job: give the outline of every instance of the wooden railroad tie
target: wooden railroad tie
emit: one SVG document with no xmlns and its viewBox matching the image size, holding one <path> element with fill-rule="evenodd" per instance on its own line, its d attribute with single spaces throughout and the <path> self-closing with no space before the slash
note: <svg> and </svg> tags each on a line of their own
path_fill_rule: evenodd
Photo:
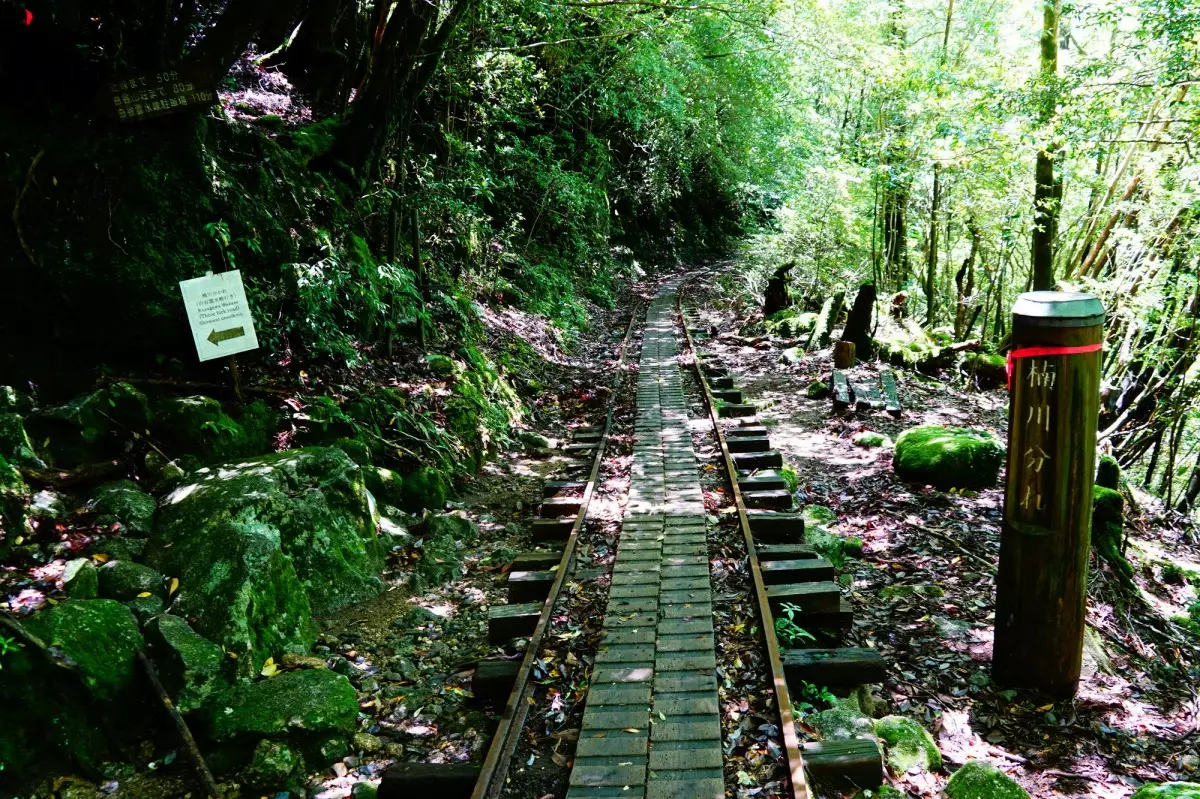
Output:
<svg viewBox="0 0 1200 799">
<path fill-rule="evenodd" d="M 880 376 L 880 380 L 885 400 L 885 408 L 887 412 L 895 416 L 899 416 L 902 412 L 902 407 L 899 400 L 897 386 L 894 373 L 890 370 L 884 370 Z"/>
<path fill-rule="evenodd" d="M 740 404 L 730 403 L 720 406 L 718 414 L 721 418 L 733 418 L 754 416 L 757 412 L 756 406 L 752 404 Z"/>
<path fill-rule="evenodd" d="M 852 382 L 851 388 L 855 401 L 856 411 L 872 410 L 882 408 L 884 403 L 878 387 L 873 382 Z"/>
<path fill-rule="evenodd" d="M 762 491 L 783 490 L 787 489 L 787 483 L 778 472 L 772 469 L 751 472 L 747 471 L 738 472 L 738 483 L 743 492 L 750 491 Z"/>
<path fill-rule="evenodd" d="M 521 658 L 514 659 L 487 659 L 477 662 L 472 681 L 472 693 L 477 702 L 490 705 L 503 705 L 512 691 L 521 665 Z"/>
<path fill-rule="evenodd" d="M 844 410 L 850 406 L 850 393 L 849 384 L 845 374 L 839 370 L 835 370 L 832 375 L 833 387 L 831 394 L 835 410 Z"/>
<path fill-rule="evenodd" d="M 728 448 L 731 453 L 766 452 L 770 451 L 770 442 L 768 437 L 764 436 L 740 436 L 736 437 L 727 437 L 726 442 Z"/>
<path fill-rule="evenodd" d="M 831 613 L 839 610 L 842 599 L 838 584 L 831 582 L 806 582 L 789 584 L 769 585 L 766 589 L 767 597 L 773 614 L 777 617 L 782 616 L 781 605 L 788 604 L 797 605 L 802 609 L 794 614 L 799 625 L 805 626 L 801 619 L 812 617 L 820 613 Z"/>
<path fill-rule="evenodd" d="M 743 403 L 743 392 L 739 389 L 723 389 L 712 391 L 713 396 L 717 399 L 727 403 L 738 404 Z"/>
<path fill-rule="evenodd" d="M 801 544 L 755 544 L 755 550 L 760 563 L 777 560 L 815 559 L 820 556 L 812 547 Z"/>
<path fill-rule="evenodd" d="M 772 468 L 778 469 L 783 467 L 783 456 L 777 451 L 771 450 L 765 452 L 731 453 L 735 468 L 740 471 Z"/>
<path fill-rule="evenodd" d="M 743 502 L 747 508 L 762 509 L 772 509 L 786 511 L 791 509 L 793 501 L 791 493 L 785 489 L 770 489 L 766 490 L 742 490 Z"/>
<path fill-rule="evenodd" d="M 545 519 L 554 519 L 577 515 L 583 503 L 580 497 L 550 497 L 543 500 L 540 515 Z"/>
<path fill-rule="evenodd" d="M 481 774 L 481 765 L 450 763 L 437 764 L 405 762 L 392 764 L 386 771 L 377 792 L 378 799 L 410 799 L 414 797 L 436 796 L 440 799 L 469 799 Z"/>
<path fill-rule="evenodd" d="M 868 648 L 845 647 L 830 649 L 791 649 L 780 652 L 788 683 L 798 685 L 802 682 L 830 686 L 852 686 L 882 683 L 886 676 L 886 663 L 877 650 Z"/>
<path fill-rule="evenodd" d="M 708 380 L 711 389 L 722 389 L 722 390 L 734 388 L 734 382 L 732 377 L 726 376 L 714 376 Z"/>
<path fill-rule="evenodd" d="M 580 481 L 566 481 L 554 480 L 552 481 L 546 481 L 543 485 L 543 498 L 549 498 L 564 493 L 568 493 L 577 491 L 582 492 L 586 487 L 586 482 Z"/>
<path fill-rule="evenodd" d="M 530 602 L 516 605 L 512 604 L 494 606 L 489 609 L 488 624 L 488 641 L 493 644 L 504 644 L 514 638 L 527 637 L 533 633 L 543 608 L 544 602 Z"/>
<path fill-rule="evenodd" d="M 820 787 L 841 792 L 879 788 L 883 779 L 883 762 L 879 745 L 875 740 L 866 738 L 855 738 L 806 743 L 801 746 L 801 753 L 811 780 Z"/>
<path fill-rule="evenodd" d="M 757 541 L 769 544 L 797 544 L 804 542 L 804 522 L 802 514 L 794 513 L 777 513 L 766 511 L 748 511 L 747 515 L 752 536 Z"/>
<path fill-rule="evenodd" d="M 829 560 L 817 558 L 783 559 L 772 560 L 761 563 L 761 570 L 764 583 L 768 585 L 785 585 L 812 582 L 832 581 L 834 577 L 834 567 Z"/>
<path fill-rule="evenodd" d="M 531 532 L 534 542 L 559 542 L 567 540 L 574 526 L 575 516 L 550 519 L 534 519 L 531 525 Z"/>
<path fill-rule="evenodd" d="M 764 436 L 768 436 L 768 429 L 762 425 L 748 425 L 740 424 L 725 430 L 724 433 L 727 439 L 732 438 L 755 437 Z"/>
</svg>

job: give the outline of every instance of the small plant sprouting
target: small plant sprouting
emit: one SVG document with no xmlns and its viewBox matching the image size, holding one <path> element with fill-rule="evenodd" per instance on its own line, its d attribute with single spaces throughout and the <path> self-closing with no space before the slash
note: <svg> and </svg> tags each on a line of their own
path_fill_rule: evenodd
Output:
<svg viewBox="0 0 1200 799">
<path fill-rule="evenodd" d="M 0 659 L 8 653 L 18 651 L 19 647 L 16 643 L 16 638 L 10 638 L 0 635 Z M 1 659 L 0 662 L 0 669 L 3 669 L 3 663 Z"/>
<path fill-rule="evenodd" d="M 815 641 L 815 637 L 810 633 L 795 623 L 794 616 L 801 610 L 799 606 L 792 603 L 782 603 L 781 610 L 786 618 L 776 618 L 775 623 L 775 632 L 790 648 L 794 648 L 802 641 Z"/>
</svg>

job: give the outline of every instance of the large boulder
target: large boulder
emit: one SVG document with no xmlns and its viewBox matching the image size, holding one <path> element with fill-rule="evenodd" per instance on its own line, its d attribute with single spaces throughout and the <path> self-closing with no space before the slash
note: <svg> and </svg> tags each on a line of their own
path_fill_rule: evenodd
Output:
<svg viewBox="0 0 1200 799">
<path fill-rule="evenodd" d="M 912 772 L 938 771 L 941 767 L 942 759 L 940 753 L 932 738 L 922 725 L 910 718 L 893 715 L 877 720 L 874 725 L 875 734 L 886 744 L 888 762 L 894 773 L 900 775 Z"/>
<path fill-rule="evenodd" d="M 134 435 L 147 433 L 150 417 L 148 401 L 142 393 L 127 383 L 115 383 L 64 404 L 37 410 L 26 418 L 26 428 L 34 441 L 43 442 L 40 453 L 58 468 L 68 468 L 112 457 L 120 453 L 123 442 Z"/>
<path fill-rule="evenodd" d="M 72 663 L 95 699 L 99 701 L 116 701 L 133 687 L 137 668 L 137 651 L 143 644 L 137 623 L 129 610 L 118 602 L 105 599 L 89 600 L 71 600 L 48 606 L 23 622 L 23 627 L 50 647 L 54 648 Z"/>
<path fill-rule="evenodd" d="M 140 537 L 148 536 L 151 532 L 156 506 L 156 501 L 131 480 L 120 480 L 103 485 L 96 489 L 88 503 L 87 508 L 98 516 L 97 522 L 108 527 L 113 521 L 118 523 L 130 534 Z"/>
<path fill-rule="evenodd" d="M 1165 783 L 1150 783 L 1142 786 L 1132 795 L 1131 799 L 1200 799 L 1200 783 L 1186 782 L 1169 782 Z"/>
<path fill-rule="evenodd" d="M 1030 799 L 1029 794 L 1017 783 L 993 765 L 984 761 L 971 760 L 954 773 L 947 783 L 944 792 L 948 799 Z"/>
<path fill-rule="evenodd" d="M 121 601 L 128 601 L 147 595 L 156 596 L 161 599 L 167 596 L 163 576 L 152 568 L 130 561 L 120 560 L 106 562 L 99 570 L 99 594 L 105 598 Z"/>
<path fill-rule="evenodd" d="M 222 677 L 222 669 L 226 659 L 220 647 L 196 633 L 184 619 L 171 615 L 160 615 L 149 620 L 145 627 L 145 633 L 154 653 L 159 674 L 178 709 L 185 714 L 198 709 L 211 694 L 227 687 Z"/>
<path fill-rule="evenodd" d="M 449 489 L 447 482 L 442 474 L 434 468 L 426 466 L 404 478 L 400 507 L 406 511 L 417 513 L 425 509 L 440 510 L 444 507 Z"/>
<path fill-rule="evenodd" d="M 21 622 L 26 645 L 3 654 L 0 682 L 0 765 L 14 772 L 27 764 L 49 757 L 93 769 L 112 755 L 113 748 L 129 741 L 109 739 L 113 734 L 121 738 L 139 726 L 137 716 L 145 710 L 137 686 L 137 652 L 143 642 L 136 623 L 126 607 L 111 600 L 69 600 L 52 605 Z"/>
<path fill-rule="evenodd" d="M 904 481 L 930 485 L 943 490 L 958 488 L 976 490 L 995 486 L 1004 457 L 1004 448 L 998 440 L 989 433 L 957 428 L 948 428 L 930 425 L 912 428 L 902 433 L 896 442 L 893 464 L 897 475 Z"/>
<path fill-rule="evenodd" d="M 275 677 L 236 687 L 213 697 L 206 705 L 209 733 L 217 742 L 277 737 L 294 732 L 308 733 L 313 735 L 337 733 L 349 736 L 355 729 L 358 714 L 357 695 L 347 677 L 324 669 L 313 669 L 280 674 Z"/>
<path fill-rule="evenodd" d="M 201 395 L 165 399 L 156 405 L 154 430 L 174 458 L 189 454 L 205 464 L 218 463 L 229 459 L 262 453 L 268 449 L 265 438 L 253 423 L 249 429 L 225 413 L 220 402 L 213 398 Z"/>
<path fill-rule="evenodd" d="M 375 595 L 383 587 L 378 577 L 385 553 L 377 533 L 378 517 L 373 499 L 366 489 L 360 468 L 337 448 L 309 448 L 199 470 L 162 500 L 156 519 L 154 536 L 146 553 L 146 562 L 180 581 L 174 611 L 194 621 L 197 632 L 237 655 L 239 672 L 250 674 L 268 657 L 311 645 L 317 632 L 311 614 L 328 612 Z"/>
</svg>

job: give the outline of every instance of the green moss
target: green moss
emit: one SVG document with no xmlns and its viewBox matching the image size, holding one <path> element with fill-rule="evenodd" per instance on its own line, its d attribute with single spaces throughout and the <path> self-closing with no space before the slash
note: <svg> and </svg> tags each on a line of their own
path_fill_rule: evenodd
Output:
<svg viewBox="0 0 1200 799">
<path fill-rule="evenodd" d="M 124 442 L 135 434 L 144 434 L 149 426 L 150 415 L 148 401 L 142 393 L 127 383 L 115 383 L 64 404 L 39 410 L 26 419 L 26 429 L 45 457 L 58 468 L 69 468 L 119 455 Z"/>
<path fill-rule="evenodd" d="M 78 558 L 68 562 L 64 571 L 63 578 L 64 590 L 68 596 L 74 599 L 89 599 L 96 598 L 99 590 L 99 577 L 97 567 L 90 558 Z"/>
<path fill-rule="evenodd" d="M 1200 783 L 1184 782 L 1169 782 L 1165 783 L 1149 783 L 1140 787 L 1129 799 L 1200 799 Z"/>
<path fill-rule="evenodd" d="M 814 526 L 832 524 L 837 522 L 837 513 L 826 507 L 818 505 L 808 505 L 802 510 L 802 515 L 806 526 Z"/>
<path fill-rule="evenodd" d="M 864 431 L 854 435 L 852 439 L 852 443 L 857 446 L 865 448 L 891 447 L 892 443 L 891 439 L 885 435 L 874 431 Z"/>
<path fill-rule="evenodd" d="M 1117 460 L 1110 455 L 1102 455 L 1098 461 L 1095 481 L 1095 485 L 1116 491 L 1119 487 L 1121 475 L 1121 468 Z"/>
<path fill-rule="evenodd" d="M 171 615 L 159 615 L 146 624 L 145 635 L 153 650 L 160 677 L 179 710 L 185 714 L 199 709 L 208 696 L 226 687 L 221 672 L 227 660 L 219 646 L 194 632 L 184 619 Z"/>
<path fill-rule="evenodd" d="M 244 417 L 249 425 L 245 426 L 224 412 L 220 402 L 210 397 L 194 395 L 166 400 L 157 406 L 155 416 L 155 431 L 173 456 L 193 455 L 203 464 L 213 464 L 236 458 L 254 456 L 269 451 L 268 438 L 274 431 L 273 416 L 265 404 L 260 401 L 247 407 Z"/>
<path fill-rule="evenodd" d="M 1132 579 L 1133 567 L 1121 553 L 1124 523 L 1124 496 L 1118 491 L 1096 485 L 1093 490 L 1092 537 L 1092 547 L 1101 558 L 1110 565 L 1121 579 Z"/>
<path fill-rule="evenodd" d="M 788 493 L 795 493 L 799 487 L 799 478 L 795 470 L 787 465 L 777 470 L 781 478 L 785 483 Z"/>
<path fill-rule="evenodd" d="M 98 701 L 116 700 L 134 687 L 136 676 L 136 652 L 142 645 L 142 636 L 130 611 L 118 602 L 106 599 L 90 600 L 71 600 L 47 607 L 24 622 L 25 628 L 50 646 L 56 647 L 75 663 L 84 682 Z"/>
<path fill-rule="evenodd" d="M 387 468 L 364 467 L 364 473 L 367 487 L 379 502 L 394 506 L 400 506 L 404 501 L 404 479 L 397 473 Z"/>
<path fill-rule="evenodd" d="M 812 381 L 806 389 L 806 396 L 810 399 L 821 399 L 828 396 L 830 390 L 828 385 L 820 381 Z"/>
<path fill-rule="evenodd" d="M 150 534 L 153 526 L 153 518 L 157 508 L 155 500 L 133 482 L 128 480 L 122 480 L 106 484 L 95 490 L 88 504 L 89 509 L 98 516 L 97 522 L 106 526 L 118 521 L 127 532 L 136 536 L 145 536 Z"/>
<path fill-rule="evenodd" d="M 877 720 L 874 725 L 874 733 L 886 744 L 888 764 L 896 774 L 905 774 L 911 772 L 937 771 L 941 768 L 942 760 L 939 750 L 928 732 L 924 727 L 911 718 L 893 715 Z"/>
<path fill-rule="evenodd" d="M 953 488 L 980 489 L 995 486 L 1004 457 L 1004 448 L 993 436 L 985 432 L 935 426 L 922 426 L 904 431 L 896 442 L 894 462 L 895 471 L 903 481 L 929 484 L 944 491 Z"/>
<path fill-rule="evenodd" d="M 896 789 L 889 786 L 882 786 L 873 790 L 863 790 L 854 795 L 853 799 L 906 799 L 906 795 Z"/>
<path fill-rule="evenodd" d="M 166 596 L 166 589 L 162 575 L 158 572 L 146 566 L 128 561 L 117 560 L 106 563 L 99 569 L 99 587 L 101 596 L 120 601 L 133 600 L 144 592 L 162 598 Z"/>
<path fill-rule="evenodd" d="M 968 762 L 952 775 L 945 788 L 946 799 L 1030 799 L 1029 795 L 1022 787 L 992 764 L 982 761 L 973 760 Z"/>
<path fill-rule="evenodd" d="M 21 466 L 44 467 L 44 463 L 37 455 L 25 429 L 23 417 L 15 413 L 0 412 L 0 457 L 4 457 L 9 463 Z"/>
<path fill-rule="evenodd" d="M 29 502 L 29 490 L 16 467 L 9 464 L 4 458 L 0 456 L 0 556 L 5 555 L 15 544 L 15 539 L 24 536 L 28 531 L 26 519 Z"/>
<path fill-rule="evenodd" d="M 168 575 L 180 577 L 177 612 L 195 621 L 196 631 L 239 655 L 238 669 L 248 673 L 269 656 L 275 656 L 291 645 L 306 647 L 316 638 L 312 612 L 328 612 L 375 595 L 382 587 L 377 575 L 383 564 L 384 548 L 377 535 L 378 516 L 359 469 L 342 451 L 330 447 L 291 451 L 196 472 L 162 501 L 147 561 Z"/>
<path fill-rule="evenodd" d="M 303 792 L 304 761 L 301 755 L 286 745 L 277 741 L 262 740 L 256 747 L 250 764 L 242 775 L 243 783 L 260 790 L 276 791 L 290 787 L 299 793 Z"/>
<path fill-rule="evenodd" d="M 872 720 L 863 713 L 855 699 L 851 697 L 834 701 L 833 707 L 808 716 L 805 721 L 820 733 L 823 739 L 836 740 L 870 736 L 873 730 Z"/>
<path fill-rule="evenodd" d="M 425 509 L 440 510 L 445 504 L 448 492 L 447 482 L 442 474 L 432 467 L 426 466 L 405 477 L 403 483 L 401 508 L 415 513 Z"/>
<path fill-rule="evenodd" d="M 218 741 L 283 735 L 295 731 L 314 733 L 353 733 L 356 724 L 358 711 L 356 691 L 345 677 L 328 670 L 314 669 L 286 673 L 248 685 L 236 687 L 213 697 L 205 707 L 211 736 Z"/>
</svg>

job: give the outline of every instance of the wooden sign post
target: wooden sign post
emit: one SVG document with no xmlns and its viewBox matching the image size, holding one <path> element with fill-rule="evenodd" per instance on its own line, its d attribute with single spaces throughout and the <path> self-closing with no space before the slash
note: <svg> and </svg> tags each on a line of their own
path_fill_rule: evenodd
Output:
<svg viewBox="0 0 1200 799">
<path fill-rule="evenodd" d="M 1034 292 L 1021 294 L 1014 308 L 1009 366 L 1010 400 L 1007 479 L 997 590 L 993 668 L 995 681 L 1005 685 L 1040 689 L 1057 698 L 1076 694 L 1081 668 L 1089 546 L 1104 310 L 1099 300 L 1088 293 Z"/>
</svg>

